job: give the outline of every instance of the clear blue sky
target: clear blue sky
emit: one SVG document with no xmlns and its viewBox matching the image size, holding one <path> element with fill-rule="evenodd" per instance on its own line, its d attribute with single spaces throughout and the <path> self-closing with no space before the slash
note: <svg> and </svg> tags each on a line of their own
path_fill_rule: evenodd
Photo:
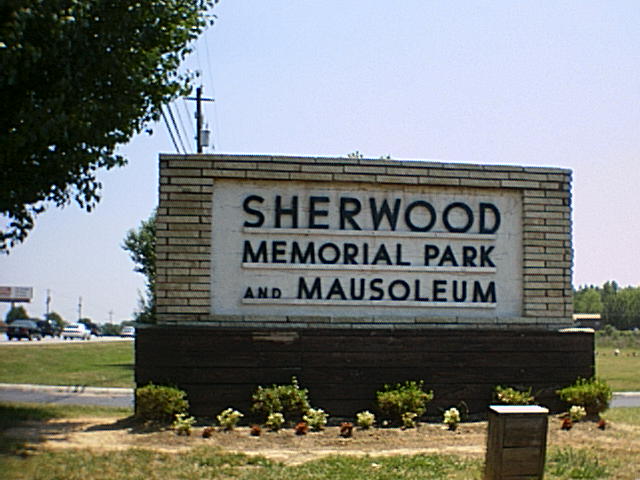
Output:
<svg viewBox="0 0 640 480">
<path fill-rule="evenodd" d="M 204 110 L 214 133 L 215 152 L 339 156 L 357 150 L 373 158 L 389 154 L 394 158 L 567 167 L 574 171 L 574 285 L 599 284 L 611 279 L 623 285 L 638 285 L 640 277 L 638 199 L 640 195 L 640 10 L 636 1 L 428 1 L 328 0 L 293 1 L 223 0 L 216 9 L 218 21 L 200 40 L 184 68 L 202 71 L 205 94 L 217 99 Z M 103 200 L 93 213 L 86 214 L 73 204 L 62 211 L 52 208 L 38 218 L 36 227 L 25 243 L 0 260 L 0 285 L 34 286 L 35 302 L 25 306 L 32 315 L 43 315 L 47 288 L 51 290 L 51 307 L 69 321 L 78 318 L 78 299 L 82 296 L 82 314 L 100 323 L 130 318 L 144 283 L 120 245 L 127 231 L 147 218 L 157 203 L 157 154 L 175 151 L 162 124 L 154 126 L 154 136 L 141 135 L 122 148 L 131 163 L 125 168 L 102 174 Z M 192 134 L 192 105 L 181 100 L 175 103 L 190 138 Z M 0 315 L 4 317 L 9 305 L 1 304 Z"/>
</svg>

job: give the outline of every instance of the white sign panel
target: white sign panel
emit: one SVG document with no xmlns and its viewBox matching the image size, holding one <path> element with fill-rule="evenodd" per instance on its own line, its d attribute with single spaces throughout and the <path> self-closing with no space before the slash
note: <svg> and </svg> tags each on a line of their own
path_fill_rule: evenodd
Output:
<svg viewBox="0 0 640 480">
<path fill-rule="evenodd" d="M 226 315 L 307 315 L 343 317 L 404 316 L 505 317 L 522 315 L 521 200 L 519 192 L 409 186 L 405 187 L 353 184 L 329 184 L 305 182 L 255 182 L 216 179 L 213 196 L 212 271 L 212 313 Z"/>
</svg>

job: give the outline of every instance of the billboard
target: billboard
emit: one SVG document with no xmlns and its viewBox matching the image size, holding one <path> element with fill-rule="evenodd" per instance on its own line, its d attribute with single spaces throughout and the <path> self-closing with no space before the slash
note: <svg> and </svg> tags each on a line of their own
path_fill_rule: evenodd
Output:
<svg viewBox="0 0 640 480">
<path fill-rule="evenodd" d="M 33 298 L 33 287 L 22 287 L 0 286 L 0 301 L 5 302 L 30 302 Z"/>
</svg>

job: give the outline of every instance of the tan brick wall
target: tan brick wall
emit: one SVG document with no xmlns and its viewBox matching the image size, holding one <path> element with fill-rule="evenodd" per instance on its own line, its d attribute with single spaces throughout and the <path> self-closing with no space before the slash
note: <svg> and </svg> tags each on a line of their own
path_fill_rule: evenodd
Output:
<svg viewBox="0 0 640 480">
<path fill-rule="evenodd" d="M 570 325 L 572 311 L 571 172 L 566 169 L 365 159 L 230 155 L 160 155 L 160 200 L 157 223 L 157 282 L 158 322 L 165 324 L 205 323 L 214 325 L 258 327 L 323 327 L 368 328 L 372 327 L 429 328 L 557 328 Z M 425 317 L 394 319 L 310 317 L 234 317 L 212 316 L 210 312 L 211 232 L 211 198 L 216 178 L 240 178 L 287 181 L 379 183 L 379 184 L 453 186 L 494 189 L 509 189 L 521 192 L 523 209 L 522 227 L 523 309 L 521 317 L 470 320 L 452 317 L 439 318 Z"/>
</svg>

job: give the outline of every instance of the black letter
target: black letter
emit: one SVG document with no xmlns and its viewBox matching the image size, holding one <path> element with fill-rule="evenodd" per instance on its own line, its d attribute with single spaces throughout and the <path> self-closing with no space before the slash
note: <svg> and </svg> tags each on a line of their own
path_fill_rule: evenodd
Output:
<svg viewBox="0 0 640 480">
<path fill-rule="evenodd" d="M 338 295 L 342 300 L 346 300 L 346 296 L 341 284 L 338 278 L 336 278 L 331 286 L 326 298 L 328 301 L 334 295 Z"/>
<path fill-rule="evenodd" d="M 427 232 L 432 228 L 436 221 L 436 214 L 434 209 L 432 205 L 425 201 L 420 200 L 413 202 L 406 208 L 405 213 L 405 222 L 409 227 L 411 231 Z M 413 222 L 411 218 L 411 213 L 415 207 L 424 207 L 429 213 L 430 217 L 430 221 L 423 227 L 416 226 Z"/>
<path fill-rule="evenodd" d="M 257 252 L 254 252 L 250 241 L 245 240 L 244 244 L 243 255 L 243 263 L 256 263 L 261 262 L 266 263 L 268 262 L 267 253 L 267 248 L 266 241 L 261 241 Z"/>
<path fill-rule="evenodd" d="M 480 265 L 481 267 L 487 265 L 491 267 L 495 267 L 495 265 L 489 257 L 489 255 L 495 247 L 496 246 L 484 247 L 486 246 L 481 246 L 480 259 Z"/>
<path fill-rule="evenodd" d="M 500 213 L 497 207 L 490 203 L 479 203 L 480 215 L 479 220 L 480 224 L 479 229 L 479 233 L 484 234 L 491 234 L 495 233 L 498 229 L 500 225 L 501 219 Z M 486 219 L 485 214 L 486 210 L 490 210 L 494 216 L 494 225 L 490 228 L 485 226 L 485 221 Z"/>
<path fill-rule="evenodd" d="M 319 229 L 328 229 L 330 225 L 324 224 L 315 224 L 316 217 L 328 217 L 328 210 L 320 210 L 316 209 L 316 203 L 328 203 L 330 199 L 326 196 L 311 196 L 309 200 L 309 228 L 312 229 L 316 228 Z"/>
<path fill-rule="evenodd" d="M 389 295 L 391 299 L 397 301 L 401 301 L 405 300 L 409 297 L 410 293 L 410 286 L 406 281 L 402 280 L 395 280 L 389 285 L 388 290 Z M 395 294 L 393 290 L 396 285 L 401 285 L 404 289 L 404 293 L 399 296 Z"/>
<path fill-rule="evenodd" d="M 298 263 L 306 263 L 315 264 L 315 253 L 314 242 L 309 242 L 305 251 L 303 255 L 297 241 L 292 242 L 291 263 L 295 264 Z"/>
<path fill-rule="evenodd" d="M 243 203 L 243 208 L 245 212 L 257 217 L 257 219 L 252 223 L 248 221 L 243 222 L 245 227 L 261 227 L 264 222 L 264 215 L 261 211 L 254 209 L 250 207 L 249 203 L 255 201 L 259 203 L 264 203 L 264 198 L 260 196 L 256 195 L 251 195 L 246 197 Z"/>
<path fill-rule="evenodd" d="M 310 299 L 312 298 L 321 299 L 321 279 L 318 277 L 316 277 L 310 291 L 305 281 L 304 277 L 299 277 L 297 299 Z"/>
<path fill-rule="evenodd" d="M 369 300 L 381 300 L 384 296 L 384 291 L 377 285 L 382 284 L 383 280 L 383 279 L 379 278 L 375 278 L 370 281 L 370 285 L 369 285 L 371 290 L 377 293 L 377 296 L 370 295 Z"/>
<path fill-rule="evenodd" d="M 386 248 L 385 244 L 381 244 L 378 249 L 372 263 L 374 265 L 378 264 L 379 261 L 383 261 L 388 265 L 392 265 L 392 262 L 388 252 Z"/>
<path fill-rule="evenodd" d="M 429 301 L 429 297 L 421 297 L 420 294 L 420 281 L 421 280 L 418 279 L 414 280 L 414 290 L 415 288 L 414 297 L 415 301 Z"/>
<path fill-rule="evenodd" d="M 458 264 L 452 250 L 450 245 L 447 245 L 438 265 L 439 266 L 444 266 L 445 261 L 446 262 L 450 262 L 451 266 L 455 266 L 454 267 L 458 266 Z"/>
<path fill-rule="evenodd" d="M 355 258 L 358 253 L 358 245 L 350 243 L 345 243 L 343 246 L 343 264 L 356 264 L 358 263 Z"/>
<path fill-rule="evenodd" d="M 454 302 L 463 302 L 466 300 L 467 290 L 467 281 L 463 281 L 453 280 L 453 298 Z M 458 294 L 458 286 L 460 282 L 462 286 L 462 291 L 459 296 Z"/>
<path fill-rule="evenodd" d="M 471 227 L 474 219 L 472 210 L 469 206 L 462 202 L 454 202 L 446 207 L 443 213 L 443 222 L 446 228 L 449 232 L 458 233 L 464 233 L 468 231 Z M 451 211 L 456 208 L 461 209 L 465 212 L 467 218 L 467 222 L 465 226 L 459 227 L 455 227 L 451 225 L 448 218 Z"/>
<path fill-rule="evenodd" d="M 393 208 L 393 212 L 391 212 L 387 199 L 383 200 L 380 210 L 377 209 L 376 198 L 369 198 L 374 230 L 378 230 L 383 218 L 386 217 L 390 225 L 392 231 L 395 231 L 401 204 L 401 199 L 396 199 Z"/>
<path fill-rule="evenodd" d="M 319 259 L 321 263 L 326 264 L 335 264 L 339 262 L 340 256 L 340 252 L 339 247 L 335 244 L 330 242 L 326 243 L 319 247 L 318 254 Z M 335 257 L 327 259 L 325 256 L 325 250 L 332 249 Z"/>
<path fill-rule="evenodd" d="M 350 296 L 352 300 L 361 300 L 364 298 L 365 286 L 365 279 L 363 278 L 359 279 L 360 281 L 360 290 L 357 294 L 356 291 L 356 279 L 352 278 L 350 280 Z"/>
<path fill-rule="evenodd" d="M 298 228 L 298 196 L 293 196 L 291 200 L 291 208 L 282 208 L 282 197 L 279 195 L 276 196 L 275 215 L 275 228 L 281 228 L 281 215 L 291 215 L 292 219 L 292 224 L 291 228 Z"/>
<path fill-rule="evenodd" d="M 431 259 L 434 259 L 438 257 L 439 253 L 439 249 L 436 245 L 426 244 L 425 245 L 425 266 L 429 266 L 430 263 L 429 263 Z"/>
<path fill-rule="evenodd" d="M 411 263 L 409 262 L 403 261 L 402 256 L 402 244 L 396 244 L 396 265 L 411 265 Z"/>
<path fill-rule="evenodd" d="M 433 283 L 433 301 L 447 302 L 446 296 L 445 298 L 440 297 L 439 294 L 444 293 L 446 293 L 446 288 L 447 281 L 445 280 L 434 280 Z"/>
<path fill-rule="evenodd" d="M 477 249 L 472 246 L 463 246 L 463 266 L 475 267 L 475 259 L 477 256 Z"/>
<path fill-rule="evenodd" d="M 272 263 L 286 263 L 286 259 L 280 259 L 279 256 L 286 254 L 286 241 L 272 241 Z"/>
<path fill-rule="evenodd" d="M 345 231 L 345 220 L 351 225 L 354 230 L 361 230 L 361 228 L 353 218 L 356 215 L 361 211 L 361 204 L 360 200 L 356 198 L 346 197 L 342 198 L 341 196 L 340 201 L 340 229 Z M 347 204 L 353 204 L 353 209 L 347 209 Z"/>
<path fill-rule="evenodd" d="M 496 301 L 495 285 L 494 281 L 489 282 L 489 284 L 485 292 L 482 291 L 482 287 L 479 281 L 474 281 L 473 302 L 490 303 L 495 303 Z"/>
</svg>

